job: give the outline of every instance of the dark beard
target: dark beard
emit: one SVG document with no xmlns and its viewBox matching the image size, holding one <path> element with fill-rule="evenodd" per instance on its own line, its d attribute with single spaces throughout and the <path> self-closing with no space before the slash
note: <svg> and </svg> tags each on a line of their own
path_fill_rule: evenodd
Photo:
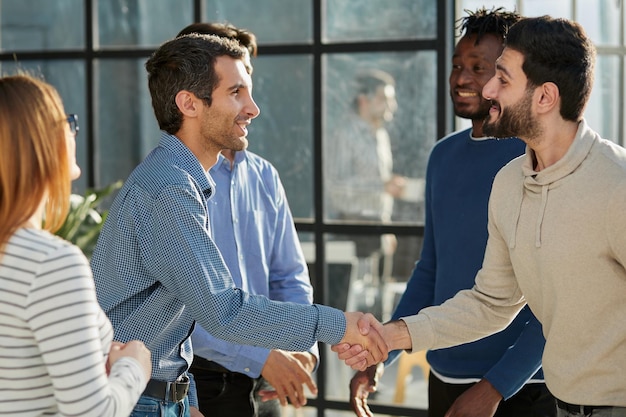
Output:
<svg viewBox="0 0 626 417">
<path fill-rule="evenodd" d="M 536 120 L 531 114 L 532 94 L 532 90 L 527 90 L 523 99 L 508 109 L 501 109 L 501 113 L 500 118 L 492 122 L 489 122 L 490 116 L 488 115 L 483 124 L 483 131 L 485 135 L 500 138 L 520 137 L 526 139 L 531 139 L 536 137 L 542 132 Z"/>
</svg>

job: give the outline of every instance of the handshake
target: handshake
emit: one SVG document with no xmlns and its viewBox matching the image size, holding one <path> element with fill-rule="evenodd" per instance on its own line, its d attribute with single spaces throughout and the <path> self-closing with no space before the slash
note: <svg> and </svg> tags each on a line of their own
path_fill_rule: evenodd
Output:
<svg viewBox="0 0 626 417">
<path fill-rule="evenodd" d="M 362 371 L 371 366 L 386 360 L 389 351 L 400 349 L 412 349 L 411 340 L 405 322 L 401 320 L 389 322 L 383 325 L 373 315 L 355 312 L 346 312 L 346 330 L 343 338 L 338 345 L 332 345 L 332 350 L 337 353 L 340 360 L 353 369 Z"/>
</svg>

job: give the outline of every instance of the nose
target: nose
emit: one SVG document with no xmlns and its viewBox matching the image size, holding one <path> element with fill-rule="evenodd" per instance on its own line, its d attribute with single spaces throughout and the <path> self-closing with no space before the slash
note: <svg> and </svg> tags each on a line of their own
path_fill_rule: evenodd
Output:
<svg viewBox="0 0 626 417">
<path fill-rule="evenodd" d="M 253 119 L 257 117 L 260 113 L 260 109 L 252 97 L 252 95 L 249 95 L 249 98 L 244 108 L 244 111 L 250 119 Z"/>
<path fill-rule="evenodd" d="M 487 100 L 495 99 L 496 98 L 496 94 L 497 80 L 495 74 L 484 86 L 482 90 L 482 96 Z"/>
<path fill-rule="evenodd" d="M 472 76 L 471 72 L 469 69 L 464 66 L 463 66 L 457 71 L 456 78 L 456 84 L 461 86 L 466 84 L 471 81 Z"/>
</svg>

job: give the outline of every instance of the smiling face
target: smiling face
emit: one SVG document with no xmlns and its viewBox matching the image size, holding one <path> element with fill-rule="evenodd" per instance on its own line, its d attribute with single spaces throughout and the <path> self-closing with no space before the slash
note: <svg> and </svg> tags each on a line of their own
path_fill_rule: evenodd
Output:
<svg viewBox="0 0 626 417">
<path fill-rule="evenodd" d="M 459 117 L 482 122 L 489 112 L 490 102 L 482 97 L 482 90 L 484 86 L 495 73 L 495 62 L 502 51 L 502 38 L 493 34 L 486 34 L 480 39 L 480 43 L 476 45 L 476 34 L 463 36 L 456 45 L 452 61 L 452 69 L 449 77 L 450 95 L 453 102 L 455 114 Z"/>
<path fill-rule="evenodd" d="M 485 85 L 482 95 L 492 103 L 487 117 L 483 125 L 483 133 L 496 137 L 503 138 L 515 136 L 519 137 L 527 143 L 541 135 L 541 129 L 539 123 L 533 111 L 533 103 L 535 88 L 527 88 L 528 82 L 522 68 L 524 57 L 520 52 L 506 48 L 498 59 L 496 65 L 496 75 Z"/>
<path fill-rule="evenodd" d="M 251 120 L 259 115 L 260 111 L 252 97 L 252 83 L 251 78 L 247 71 L 243 60 L 220 55 L 216 60 L 215 69 L 220 81 L 217 87 L 212 93 L 212 102 L 210 106 L 206 106 L 201 124 L 201 134 L 206 146 L 213 149 L 239 151 L 247 148 L 248 144 L 247 135 L 247 127 L 251 122 Z"/>
</svg>

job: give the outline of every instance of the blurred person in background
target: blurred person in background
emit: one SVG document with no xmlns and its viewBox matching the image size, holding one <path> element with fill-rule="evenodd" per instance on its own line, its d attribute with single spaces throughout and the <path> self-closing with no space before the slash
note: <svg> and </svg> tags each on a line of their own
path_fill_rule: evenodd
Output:
<svg viewBox="0 0 626 417">
<path fill-rule="evenodd" d="M 391 73 L 378 69 L 366 69 L 358 72 L 349 88 L 353 98 L 350 104 L 350 111 L 336 120 L 337 127 L 326 139 L 324 145 L 324 187 L 326 194 L 326 213 L 329 219 L 334 220 L 380 224 L 390 224 L 395 199 L 418 198 L 414 183 L 405 177 L 394 173 L 392 147 L 387 124 L 392 121 L 398 106 L 396 98 L 396 82 Z M 335 240 L 354 241 L 358 263 L 356 275 L 358 282 L 349 283 L 350 273 L 331 277 L 331 293 L 336 301 L 332 304 L 342 308 L 346 306 L 349 291 L 362 291 L 351 298 L 360 301 L 354 308 L 372 313 L 378 317 L 382 316 L 380 297 L 384 281 L 391 276 L 393 257 L 397 244 L 396 236 L 392 234 L 372 235 L 333 236 Z"/>
</svg>

